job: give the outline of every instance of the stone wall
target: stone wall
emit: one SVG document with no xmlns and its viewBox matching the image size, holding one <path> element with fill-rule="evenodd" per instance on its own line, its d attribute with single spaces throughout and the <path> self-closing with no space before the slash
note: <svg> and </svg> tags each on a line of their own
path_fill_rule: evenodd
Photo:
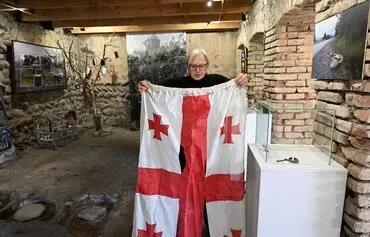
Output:
<svg viewBox="0 0 370 237">
<path fill-rule="evenodd" d="M 186 37 L 187 53 L 190 53 L 193 49 L 197 48 L 201 48 L 205 49 L 210 59 L 210 63 L 209 72 L 214 73 L 220 74 L 230 78 L 234 78 L 236 76 L 240 73 L 240 68 L 237 72 L 237 61 L 240 65 L 240 60 L 235 60 L 238 58 L 240 59 L 240 55 L 237 57 L 235 48 L 237 36 L 237 32 L 219 32 L 217 33 L 187 33 Z"/>
<path fill-rule="evenodd" d="M 11 40 L 16 40 L 56 47 L 56 40 L 58 39 L 62 42 L 68 44 L 72 41 L 78 41 L 73 37 L 64 35 L 61 31 L 47 31 L 35 24 L 20 24 L 14 21 L 11 15 L 7 14 L 0 14 L 0 82 L 3 89 L 5 106 L 14 143 L 17 144 L 25 144 L 32 145 L 36 140 L 36 123 L 38 118 L 42 116 L 47 116 L 51 118 L 56 126 L 64 122 L 63 117 L 70 110 L 76 111 L 78 120 L 82 121 L 86 114 L 84 103 L 84 98 L 81 89 L 77 89 L 73 86 L 69 84 L 67 89 L 31 93 L 13 94 L 11 86 L 11 62 L 12 60 L 7 52 L 11 45 Z"/>
<path fill-rule="evenodd" d="M 112 85 L 106 84 L 108 85 L 100 85 L 96 86 L 95 90 L 97 97 L 97 107 L 98 111 L 102 116 L 102 123 L 103 127 L 106 126 L 110 126 L 129 127 L 130 118 L 130 103 L 128 98 L 129 90 L 128 86 L 118 85 Z"/>
<path fill-rule="evenodd" d="M 318 91 L 317 96 L 318 100 L 316 106 L 320 108 L 330 108 L 336 110 L 336 118 L 334 136 L 334 143 L 332 147 L 333 154 L 333 158 L 344 166 L 348 168 L 349 174 L 347 186 L 349 195 L 346 197 L 343 232 L 345 236 L 355 237 L 370 236 L 370 162 L 370 76 L 370 47 L 366 51 L 364 79 L 347 81 L 331 80 L 317 80 L 311 86 Z M 316 19 L 317 22 L 330 17 L 364 1 L 360 0 L 350 0 L 333 1 L 323 0 L 317 4 L 316 9 L 317 14 Z M 328 139 L 325 133 L 326 126 L 324 122 L 314 129 L 322 136 L 318 139 Z M 369 35 L 367 45 L 370 46 Z"/>
</svg>

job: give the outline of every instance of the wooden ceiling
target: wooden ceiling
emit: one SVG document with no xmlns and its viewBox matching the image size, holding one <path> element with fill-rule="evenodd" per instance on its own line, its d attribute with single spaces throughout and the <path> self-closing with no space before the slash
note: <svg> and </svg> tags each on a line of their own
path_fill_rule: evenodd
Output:
<svg viewBox="0 0 370 237">
<path fill-rule="evenodd" d="M 238 29 L 242 18 L 242 13 L 246 13 L 252 11 L 252 5 L 251 0 L 214 0 L 211 7 L 206 6 L 206 0 L 22 0 L 0 1 L 0 10 L 20 10 L 22 15 L 21 20 L 27 22 L 52 22 L 53 27 L 71 28 L 73 33 L 77 34 L 119 32 L 137 32 L 160 31 L 216 31 Z"/>
</svg>

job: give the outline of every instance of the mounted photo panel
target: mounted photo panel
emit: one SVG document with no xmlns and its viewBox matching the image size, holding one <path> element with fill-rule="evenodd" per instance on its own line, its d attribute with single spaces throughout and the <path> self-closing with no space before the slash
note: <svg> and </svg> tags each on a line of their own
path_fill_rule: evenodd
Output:
<svg viewBox="0 0 370 237">
<path fill-rule="evenodd" d="M 363 73 L 364 57 L 366 46 L 366 40 L 368 28 L 368 23 L 369 1 L 366 1 L 329 18 L 315 24 L 315 36 L 312 69 L 312 77 L 318 79 L 358 80 L 363 79 Z"/>
<path fill-rule="evenodd" d="M 42 91 L 66 88 L 67 83 L 65 65 L 65 60 L 61 49 L 39 45 L 16 41 L 13 41 L 12 47 L 13 53 L 13 91 L 16 93 Z"/>
<path fill-rule="evenodd" d="M 128 57 L 128 77 L 135 89 L 138 82 L 144 79 L 156 84 L 175 78 L 186 76 L 186 32 L 173 32 L 171 33 L 159 33 L 137 34 L 127 34 L 126 38 Z"/>
</svg>

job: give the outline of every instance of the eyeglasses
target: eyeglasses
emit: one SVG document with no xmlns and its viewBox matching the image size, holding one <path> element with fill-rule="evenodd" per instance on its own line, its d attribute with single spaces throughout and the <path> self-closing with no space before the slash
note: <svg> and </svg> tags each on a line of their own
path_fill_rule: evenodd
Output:
<svg viewBox="0 0 370 237">
<path fill-rule="evenodd" d="M 190 64 L 189 66 L 190 70 L 194 70 L 193 71 L 197 70 L 198 67 L 199 69 L 200 70 L 205 70 L 207 68 L 208 64 L 199 64 L 201 65 Z"/>
</svg>

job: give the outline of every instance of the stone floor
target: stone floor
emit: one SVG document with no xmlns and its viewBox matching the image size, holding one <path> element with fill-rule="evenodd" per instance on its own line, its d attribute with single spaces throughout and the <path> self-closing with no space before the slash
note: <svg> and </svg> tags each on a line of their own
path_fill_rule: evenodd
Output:
<svg viewBox="0 0 370 237">
<path fill-rule="evenodd" d="M 118 193 L 122 196 L 116 209 L 112 212 L 103 232 L 103 237 L 118 237 L 129 236 L 132 226 L 133 200 L 136 182 L 136 176 L 139 142 L 139 133 L 116 128 L 112 135 L 104 137 L 92 137 L 86 132 L 76 141 L 56 150 L 43 150 L 31 149 L 23 151 L 20 158 L 16 164 L 0 171 L 0 190 L 13 190 L 23 195 L 33 193 L 37 195 L 45 195 L 56 203 L 58 212 L 67 199 L 75 198 L 87 193 L 91 193 L 112 195 Z M 31 223 L 24 226 L 14 224 L 14 228 L 9 225 L 4 229 L 5 223 L 0 223 L 1 237 L 13 237 L 18 236 L 36 237 L 45 236 L 36 231 L 33 233 L 27 231 L 34 225 Z M 41 227 L 40 223 L 34 222 L 35 229 L 50 229 L 54 230 L 52 226 Z M 54 231 L 52 236 L 65 236 L 65 230 L 61 229 L 59 235 Z M 20 233 L 28 233 L 21 236 Z M 52 220 L 49 225 L 53 225 Z"/>
</svg>

